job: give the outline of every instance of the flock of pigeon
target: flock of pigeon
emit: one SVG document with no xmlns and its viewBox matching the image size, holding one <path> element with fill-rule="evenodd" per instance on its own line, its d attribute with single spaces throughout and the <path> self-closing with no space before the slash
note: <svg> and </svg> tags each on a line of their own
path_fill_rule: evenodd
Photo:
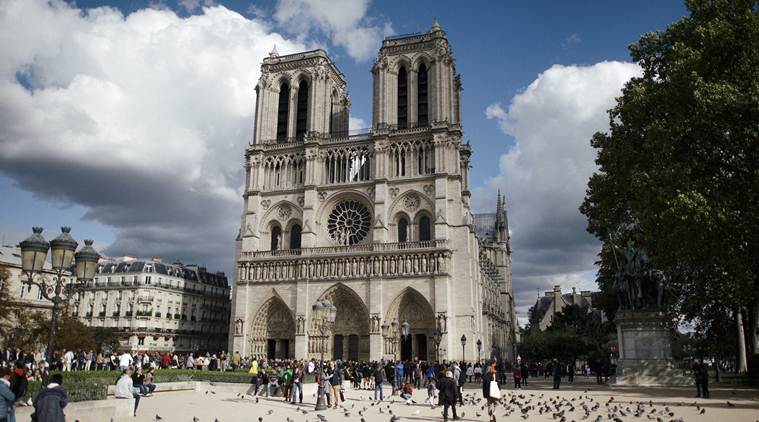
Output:
<svg viewBox="0 0 759 422">
<path fill-rule="evenodd" d="M 600 400 L 589 395 L 586 389 L 583 394 L 578 397 L 567 398 L 543 393 L 524 393 L 506 392 L 497 407 L 496 419 L 516 420 L 520 419 L 527 420 L 531 417 L 558 422 L 600 422 L 604 421 L 621 422 L 686 422 L 683 417 L 676 414 L 679 407 L 692 406 L 700 416 L 706 414 L 706 409 L 695 402 L 688 404 L 681 402 L 671 404 L 637 401 L 624 402 L 615 400 L 613 396 L 606 400 Z M 404 417 L 411 421 L 429 415 L 427 411 L 423 416 L 420 408 L 441 409 L 439 405 L 422 405 L 415 402 L 409 403 L 394 397 L 381 401 L 373 401 L 370 395 L 367 406 L 356 407 L 356 402 L 341 405 L 337 420 L 331 422 L 354 421 L 367 422 L 365 418 L 371 415 L 384 416 L 391 422 L 400 422 Z M 297 418 L 305 422 L 330 422 L 324 414 L 299 406 L 278 411 L 268 410 L 265 416 L 258 416 L 257 422 L 281 421 L 280 417 L 285 416 L 285 422 L 295 422 Z M 485 400 L 473 394 L 464 394 L 463 399 L 464 407 L 459 407 L 459 419 L 465 419 L 467 411 L 473 410 L 477 421 L 490 420 Z M 401 416 L 399 413 L 409 414 L 409 409 L 399 412 L 404 406 L 416 406 L 417 410 L 411 410 L 412 416 Z M 159 421 L 164 418 L 156 413 L 154 421 Z M 725 407 L 736 407 L 733 403 L 727 401 Z M 236 398 L 245 400 L 244 394 L 238 394 Z M 192 422 L 200 422 L 199 418 L 193 417 Z M 255 403 L 259 403 L 259 398 L 255 397 Z M 222 422 L 217 417 L 214 422 Z M 379 419 L 373 416 L 372 420 Z"/>
</svg>

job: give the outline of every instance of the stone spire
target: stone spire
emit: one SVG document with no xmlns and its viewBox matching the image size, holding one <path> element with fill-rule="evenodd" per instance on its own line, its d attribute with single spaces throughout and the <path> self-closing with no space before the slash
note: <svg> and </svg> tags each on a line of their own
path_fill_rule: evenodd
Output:
<svg viewBox="0 0 759 422">
<path fill-rule="evenodd" d="M 430 32 L 436 32 L 441 30 L 441 27 L 437 18 L 435 18 L 431 27 Z"/>
<path fill-rule="evenodd" d="M 277 52 L 276 44 L 275 44 L 272 50 L 269 54 L 269 57 L 274 58 L 279 56 L 278 50 Z"/>
<path fill-rule="evenodd" d="M 505 195 L 502 196 L 499 189 L 497 198 L 496 221 L 496 227 L 498 234 L 498 243 L 506 243 L 508 248 L 509 239 L 508 226 L 508 219 L 507 215 L 506 206 Z"/>
</svg>

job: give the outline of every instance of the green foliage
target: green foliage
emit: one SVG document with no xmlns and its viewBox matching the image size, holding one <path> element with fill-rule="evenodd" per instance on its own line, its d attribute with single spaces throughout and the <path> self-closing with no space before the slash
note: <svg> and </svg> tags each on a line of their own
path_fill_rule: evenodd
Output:
<svg viewBox="0 0 759 422">
<path fill-rule="evenodd" d="M 600 256 L 599 287 L 613 298 L 613 277 L 615 266 L 609 247 L 609 234 L 623 223 L 640 222 L 643 240 L 655 265 L 668 276 L 668 312 L 698 322 L 699 334 L 713 337 L 701 347 L 720 354 L 728 352 L 717 345 L 720 329 L 712 329 L 734 308 L 749 307 L 759 301 L 759 176 L 759 3 L 751 0 L 688 0 L 687 5 L 691 14 L 661 31 L 647 34 L 630 47 L 632 59 L 642 67 L 643 75 L 630 81 L 610 113 L 610 132 L 594 134 L 590 144 L 597 150 L 598 170 L 589 180 L 586 198 L 580 209 L 588 219 L 588 230 L 605 243 Z"/>
<path fill-rule="evenodd" d="M 536 324 L 530 330 L 524 330 L 519 348 L 519 352 L 522 357 L 530 359 L 542 360 L 556 358 L 563 361 L 573 361 L 577 359 L 599 359 L 609 354 L 609 347 L 614 338 L 614 328 L 612 324 L 602 321 L 599 314 L 588 312 L 588 308 L 575 305 L 565 307 L 560 313 L 555 314 L 552 324 L 544 331 L 540 331 Z"/>
</svg>

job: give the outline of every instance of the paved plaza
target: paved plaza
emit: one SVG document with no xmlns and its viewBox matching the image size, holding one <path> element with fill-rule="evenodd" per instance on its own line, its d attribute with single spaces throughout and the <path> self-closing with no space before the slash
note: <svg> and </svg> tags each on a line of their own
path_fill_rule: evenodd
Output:
<svg viewBox="0 0 759 422">
<path fill-rule="evenodd" d="M 724 422 L 759 421 L 759 390 L 740 387 L 718 387 L 712 389 L 712 398 L 708 400 L 694 398 L 694 388 L 654 388 L 597 386 L 588 379 L 581 378 L 573 384 L 568 384 L 558 391 L 552 390 L 550 380 L 532 379 L 528 388 L 520 390 L 504 390 L 505 398 L 497 413 L 498 421 L 620 421 L 720 421 Z M 319 422 L 319 414 L 331 422 L 351 421 L 386 422 L 397 416 L 402 421 L 442 421 L 442 407 L 425 405 L 426 389 L 415 390 L 413 397 L 417 404 L 407 405 L 398 396 L 387 398 L 379 404 L 370 400 L 371 392 L 364 390 L 345 390 L 346 402 L 344 409 L 331 409 L 318 412 L 313 410 L 315 398 L 312 392 L 308 394 L 302 406 L 283 403 L 282 398 L 270 399 L 260 397 L 257 403 L 253 398 L 241 399 L 239 393 L 244 392 L 247 386 L 232 386 L 226 384 L 205 390 L 158 393 L 141 401 L 137 418 L 120 418 L 114 422 L 141 421 L 155 421 L 158 414 L 166 422 L 192 422 L 194 416 L 200 422 L 241 422 L 270 421 Z M 483 401 L 478 401 L 482 392 L 473 382 L 465 391 L 465 398 L 476 403 L 465 405 L 458 413 L 462 421 L 489 421 Z M 387 385 L 384 393 L 390 393 Z"/>
</svg>

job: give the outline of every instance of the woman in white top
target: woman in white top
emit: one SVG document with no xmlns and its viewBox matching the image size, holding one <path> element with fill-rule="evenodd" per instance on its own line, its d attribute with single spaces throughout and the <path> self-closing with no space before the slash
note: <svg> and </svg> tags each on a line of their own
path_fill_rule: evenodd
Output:
<svg viewBox="0 0 759 422">
<path fill-rule="evenodd" d="M 132 398 L 135 400 L 134 413 L 134 417 L 136 414 L 140 399 L 140 396 L 133 386 L 132 373 L 132 369 L 125 369 L 118 380 L 114 392 L 114 397 L 117 398 L 129 399 Z"/>
</svg>

